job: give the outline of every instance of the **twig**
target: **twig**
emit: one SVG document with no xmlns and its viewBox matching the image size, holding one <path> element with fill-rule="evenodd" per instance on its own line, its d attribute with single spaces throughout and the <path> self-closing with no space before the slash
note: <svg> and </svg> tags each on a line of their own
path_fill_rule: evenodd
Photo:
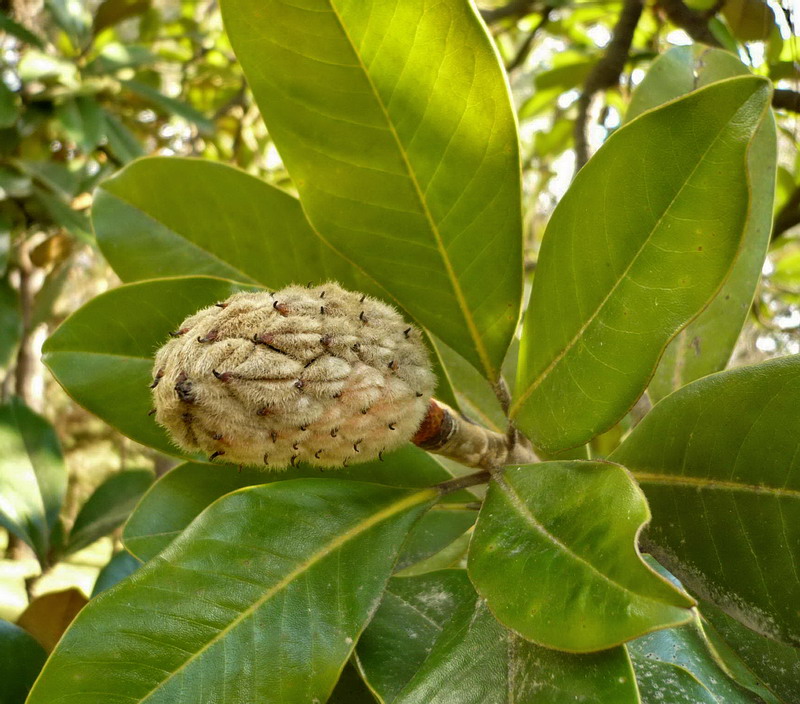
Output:
<svg viewBox="0 0 800 704">
<path fill-rule="evenodd" d="M 695 41 L 715 47 L 721 47 L 722 45 L 709 28 L 708 24 L 709 20 L 719 10 L 721 3 L 717 3 L 714 7 L 705 12 L 696 11 L 690 8 L 681 0 L 658 0 L 658 5 L 662 8 L 669 19 L 674 25 L 682 29 Z"/>
<path fill-rule="evenodd" d="M 786 89 L 776 89 L 773 94 L 772 105 L 776 108 L 800 113 L 800 92 L 798 92 Z"/>
<path fill-rule="evenodd" d="M 519 17 L 533 12 L 536 4 L 536 0 L 514 0 L 508 4 L 500 7 L 489 9 L 484 9 L 479 12 L 485 23 L 490 24 L 511 17 Z"/>
<path fill-rule="evenodd" d="M 437 489 L 442 496 L 453 493 L 460 490 L 488 482 L 492 478 L 492 473 L 488 470 L 482 470 L 482 471 L 445 481 L 433 487 Z"/>
<path fill-rule="evenodd" d="M 528 56 L 533 45 L 533 41 L 537 34 L 547 23 L 553 10 L 551 6 L 546 6 L 542 11 L 541 17 L 539 21 L 528 34 L 511 61 L 507 64 L 506 69 L 509 73 L 522 65 Z"/>
<path fill-rule="evenodd" d="M 604 55 L 588 75 L 578 102 L 578 114 L 574 127 L 574 139 L 577 168 L 580 169 L 588 160 L 588 145 L 586 131 L 589 108 L 593 97 L 597 92 L 617 85 L 628 58 L 634 34 L 643 10 L 643 0 L 626 0 L 619 18 L 613 30 L 613 35 Z"/>
<path fill-rule="evenodd" d="M 509 444 L 507 436 L 484 428 L 466 419 L 442 402 L 432 399 L 426 416 L 412 441 L 419 447 L 427 451 L 446 456 L 466 466 L 476 467 L 488 470 L 502 467 L 511 464 L 528 464 L 536 461 L 536 457 L 526 440 L 520 436 L 515 443 Z"/>
</svg>

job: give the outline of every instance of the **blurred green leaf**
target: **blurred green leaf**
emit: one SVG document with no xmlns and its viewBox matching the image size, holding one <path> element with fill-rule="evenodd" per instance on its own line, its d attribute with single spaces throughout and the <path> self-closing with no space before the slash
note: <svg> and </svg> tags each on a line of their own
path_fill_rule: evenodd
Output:
<svg viewBox="0 0 800 704">
<path fill-rule="evenodd" d="M 140 561 L 124 549 L 116 553 L 100 571 L 97 577 L 91 596 L 93 598 L 104 591 L 109 589 L 135 572 L 141 565 Z"/>
<path fill-rule="evenodd" d="M 519 160 L 515 122 L 503 73 L 484 27 L 470 4 L 455 0 L 431 4 L 392 2 L 345 3 L 340 0 L 315 0 L 302 8 L 272 0 L 225 0 L 221 5 L 228 34 L 268 128 L 296 186 L 312 226 L 351 262 L 381 283 L 408 312 L 494 381 L 516 327 L 520 304 L 522 267 Z"/>
<path fill-rule="evenodd" d="M 771 33 L 775 25 L 775 17 L 772 8 L 763 0 L 726 0 L 722 7 L 722 14 L 725 18 L 732 32 L 737 39 L 744 41 L 764 41 L 770 38 Z"/>
<path fill-rule="evenodd" d="M 24 83 L 35 81 L 55 81 L 70 89 L 78 89 L 80 82 L 79 72 L 75 64 L 65 59 L 50 55 L 36 49 L 32 49 L 22 53 L 17 69 L 20 80 Z"/>
<path fill-rule="evenodd" d="M 589 72 L 596 63 L 596 59 L 571 55 L 569 62 L 560 62 L 554 68 L 537 73 L 534 78 L 534 86 L 537 92 L 556 88 L 561 92 L 581 86 Z"/>
<path fill-rule="evenodd" d="M 94 298 L 64 321 L 43 345 L 43 360 L 58 381 L 77 402 L 132 439 L 168 454 L 179 454 L 164 432 L 148 414 L 153 402 L 149 388 L 152 378 L 153 355 L 185 318 L 199 309 L 226 298 L 243 287 L 232 282 L 212 277 L 186 277 L 143 282 L 122 286 Z"/>
<path fill-rule="evenodd" d="M 149 470 L 126 470 L 112 475 L 96 489 L 79 511 L 69 535 L 68 541 L 64 551 L 65 555 L 78 551 L 107 535 L 123 524 L 138 502 L 153 481 L 153 473 Z"/>
<path fill-rule="evenodd" d="M 399 549 L 411 525 L 437 496 L 434 490 L 409 491 L 377 485 L 329 479 L 303 479 L 240 490 L 212 504 L 165 552 L 139 569 L 132 578 L 87 606 L 54 652 L 32 692 L 27 704 L 39 704 L 79 698 L 82 704 L 108 704 L 110 698 L 123 698 L 130 702 L 230 700 L 240 702 L 279 702 L 303 704 L 326 700 L 384 588 Z"/>
<path fill-rule="evenodd" d="M 649 550 L 694 593 L 713 603 L 758 632 L 794 645 L 800 645 L 800 588 L 795 563 L 800 530 L 800 470 L 800 355 L 711 375 L 686 386 L 664 399 L 639 423 L 610 459 L 628 466 L 645 491 L 654 515 L 647 531 Z"/>
<path fill-rule="evenodd" d="M 394 704 L 528 704 L 559 704 L 575 701 L 640 704 L 634 676 L 625 648 L 621 647 L 587 655 L 563 653 L 537 646 L 504 629 L 492 615 L 484 602 L 474 597 L 462 605 L 442 630 L 428 657 L 414 676 L 394 700 Z"/>
<path fill-rule="evenodd" d="M 56 110 L 56 115 L 68 137 L 85 153 L 93 151 L 104 137 L 104 112 L 94 98 L 86 96 L 78 96 L 59 105 Z"/>
<path fill-rule="evenodd" d="M 443 570 L 415 577 L 395 577 L 389 580 L 380 605 L 358 642 L 356 651 L 357 663 L 371 688 L 379 695 L 383 704 L 389 704 L 412 678 L 427 657 L 446 624 L 457 609 L 466 602 L 474 603 L 475 597 L 474 591 L 464 570 Z"/>
<path fill-rule="evenodd" d="M 135 136 L 117 117 L 106 111 L 104 115 L 105 121 L 105 130 L 109 148 L 111 152 L 123 165 L 137 158 L 145 155 L 145 150 Z"/>
<path fill-rule="evenodd" d="M 14 21 L 5 11 L 0 14 L 0 29 L 15 37 L 20 40 L 40 49 L 44 49 L 44 41 L 39 37 L 22 25 Z"/>
<path fill-rule="evenodd" d="M 18 94 L 10 89 L 0 80 L 0 128 L 10 127 L 14 125 L 19 114 L 20 100 Z"/>
<path fill-rule="evenodd" d="M 703 309 L 725 280 L 735 261 L 748 208 L 748 194 L 744 171 L 748 149 L 769 100 L 770 84 L 757 77 L 742 77 L 716 83 L 644 115 L 615 132 L 579 174 L 553 214 L 544 235 L 523 334 L 516 393 L 511 415 L 537 446 L 549 452 L 574 447 L 607 430 L 627 412 L 647 386 L 665 346 L 676 333 Z"/>
<path fill-rule="evenodd" d="M 491 483 L 471 541 L 468 566 L 472 581 L 499 620 L 525 638 L 547 647 L 574 652 L 587 652 L 608 648 L 653 630 L 684 623 L 690 619 L 693 600 L 644 565 L 636 544 L 638 533 L 649 518 L 647 503 L 638 487 L 623 467 L 611 463 L 575 461 L 542 463 L 510 469 Z"/>
<path fill-rule="evenodd" d="M 302 466 L 275 472 L 245 466 L 239 471 L 234 466 L 194 462 L 187 462 L 176 467 L 155 482 L 142 499 L 128 520 L 124 530 L 123 539 L 127 549 L 142 561 L 150 560 L 176 538 L 205 508 L 224 495 L 245 487 L 300 478 L 317 478 L 330 473 L 322 469 Z M 373 461 L 335 470 L 336 478 L 414 488 L 423 488 L 451 479 L 452 475 L 438 462 L 422 450 L 410 445 L 395 452 L 386 454 L 383 461 Z M 449 495 L 447 499 L 468 500 L 473 497 L 465 491 Z"/>
<path fill-rule="evenodd" d="M 122 85 L 133 93 L 146 100 L 169 115 L 175 115 L 195 125 L 201 133 L 208 134 L 212 133 L 214 129 L 213 121 L 185 102 L 165 95 L 154 88 L 137 80 L 122 80 Z"/>
<path fill-rule="evenodd" d="M 0 524 L 31 547 L 42 565 L 47 564 L 50 544 L 50 533 L 56 522 L 66 493 L 67 475 L 59 442 L 53 427 L 42 417 L 30 410 L 20 399 L 12 398 L 10 402 L 0 407 L 0 516 Z"/>
<path fill-rule="evenodd" d="M 43 648 L 31 635 L 21 628 L 0 618 L 0 703 L 5 704 L 22 704 L 25 700 L 29 691 L 40 671 L 47 657 Z"/>
<path fill-rule="evenodd" d="M 91 25 L 92 17 L 85 3 L 72 0 L 44 0 L 45 5 L 58 26 L 62 28 L 69 38 L 73 46 L 77 50 L 82 49 L 89 37 L 89 29 Z"/>
<path fill-rule="evenodd" d="M 750 199 L 739 254 L 728 279 L 706 309 L 670 342 L 648 388 L 654 402 L 691 381 L 724 368 L 729 360 L 750 307 L 764 260 L 772 226 L 772 205 L 775 181 L 776 147 L 775 122 L 769 114 L 763 121 L 753 139 L 747 158 L 747 174 Z M 642 112 L 708 84 L 738 75 L 747 75 L 747 69 L 736 57 L 728 52 L 699 45 L 675 47 L 659 57 L 633 95 L 627 119 L 631 119 Z"/>
<path fill-rule="evenodd" d="M 220 164 L 200 160 L 156 157 L 135 162 L 104 183 L 97 193 L 92 215 L 99 246 L 122 280 L 129 281 L 166 276 L 208 274 L 277 289 L 292 283 L 337 281 L 350 290 L 362 291 L 393 303 L 398 303 L 379 283 L 354 267 L 319 237 L 309 225 L 298 200 L 289 194 L 239 170 Z M 445 373 L 434 356 L 434 369 L 438 378 L 437 396 L 446 402 L 457 405 Z"/>
<path fill-rule="evenodd" d="M 92 31 L 96 34 L 123 21 L 142 14 L 151 7 L 151 0 L 103 0 L 94 12 L 94 17 Z"/>
<path fill-rule="evenodd" d="M 22 332 L 22 322 L 17 293 L 10 285 L 6 276 L 0 279 L 0 329 L 2 333 L 0 337 L 0 369 L 8 365 L 18 345 Z"/>
</svg>

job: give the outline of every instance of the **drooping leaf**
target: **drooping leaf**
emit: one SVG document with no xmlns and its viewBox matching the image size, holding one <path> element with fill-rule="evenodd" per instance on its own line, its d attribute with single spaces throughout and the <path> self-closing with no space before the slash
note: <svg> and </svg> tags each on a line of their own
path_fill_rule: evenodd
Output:
<svg viewBox="0 0 800 704">
<path fill-rule="evenodd" d="M 11 19 L 6 12 L 0 14 L 0 29 L 17 38 L 20 40 L 40 49 L 44 49 L 44 41 L 25 27 Z"/>
<path fill-rule="evenodd" d="M 164 432 L 148 414 L 152 401 L 149 386 L 152 381 L 153 354 L 187 316 L 199 309 L 226 298 L 243 287 L 230 281 L 208 277 L 182 277 L 125 285 L 96 297 L 70 316 L 50 337 L 43 346 L 43 360 L 58 381 L 77 402 L 132 439 L 168 454 L 179 454 Z"/>
<path fill-rule="evenodd" d="M 92 598 L 112 587 L 135 572 L 139 568 L 141 564 L 135 557 L 125 550 L 121 550 L 113 556 L 105 566 L 100 571 L 96 580 L 91 596 Z"/>
<path fill-rule="evenodd" d="M 158 480 L 143 497 L 126 524 L 123 536 L 126 547 L 142 561 L 150 560 L 171 542 L 209 505 L 224 495 L 245 487 L 300 478 L 318 478 L 332 473 L 322 469 L 303 466 L 272 472 L 245 466 L 239 472 L 234 466 L 192 462 L 177 466 Z M 392 453 L 386 454 L 383 461 L 375 461 L 335 470 L 335 478 L 413 488 L 423 488 L 451 479 L 452 475 L 438 462 L 429 455 L 416 447 L 410 445 Z M 471 494 L 462 492 L 449 495 L 446 500 L 470 500 Z"/>
<path fill-rule="evenodd" d="M 105 111 L 105 130 L 109 148 L 113 154 L 121 163 L 126 164 L 136 158 L 144 156 L 145 151 L 132 132 L 115 116 Z M 97 207 L 97 201 L 93 205 L 93 214 Z"/>
<path fill-rule="evenodd" d="M 17 623 L 35 638 L 49 654 L 70 624 L 88 601 L 85 595 L 78 589 L 74 587 L 60 591 L 47 593 L 34 599 L 23 612 L 18 619 Z"/>
<path fill-rule="evenodd" d="M 501 67 L 472 4 L 456 0 L 429 4 L 388 1 L 313 0 L 299 6 L 271 0 L 225 0 L 221 5 L 227 31 L 271 135 L 296 186 L 312 226 L 344 256 L 381 283 L 408 312 L 494 381 L 516 326 L 521 295 L 521 230 L 519 158 L 514 118 Z"/>
<path fill-rule="evenodd" d="M 745 174 L 747 151 L 769 101 L 770 86 L 761 79 L 747 76 L 715 83 L 636 119 L 613 134 L 580 173 L 550 218 L 540 253 L 522 341 L 513 416 L 536 445 L 550 452 L 581 444 L 610 427 L 629 410 L 645 388 L 668 341 L 705 306 L 725 280 L 735 260 L 749 203 Z"/>
<path fill-rule="evenodd" d="M 656 401 L 680 387 L 702 376 L 725 369 L 749 310 L 764 260 L 772 226 L 772 208 L 775 184 L 776 140 L 774 118 L 769 114 L 761 124 L 753 139 L 747 158 L 747 176 L 750 195 L 750 205 L 744 225 L 740 251 L 728 279 L 707 308 L 675 337 L 666 349 L 648 389 L 651 399 Z M 732 53 L 699 45 L 674 47 L 655 61 L 633 95 L 626 119 L 631 119 L 647 110 L 713 82 L 748 73 L 746 68 Z"/>
<path fill-rule="evenodd" d="M 0 619 L 0 701 L 4 704 L 22 704 L 47 657 L 43 648 L 34 638 L 23 629 L 7 621 Z"/>
<path fill-rule="evenodd" d="M 702 627 L 718 658 L 733 678 L 743 686 L 758 694 L 768 704 L 800 704 L 800 691 L 797 686 L 800 676 L 800 650 L 765 637 L 749 629 L 714 606 L 706 602 L 701 602 Z"/>
<path fill-rule="evenodd" d="M 51 532 L 56 524 L 66 491 L 67 475 L 59 442 L 54 429 L 45 419 L 32 411 L 19 399 L 13 397 L 8 404 L 0 406 L 0 502 L 0 524 L 31 547 L 42 565 L 47 563 Z"/>
<path fill-rule="evenodd" d="M 491 483 L 476 526 L 469 553 L 469 577 L 500 621 L 526 638 L 547 647 L 574 652 L 586 652 L 608 648 L 648 632 L 684 623 L 690 619 L 693 600 L 644 565 L 636 545 L 638 533 L 650 516 L 644 496 L 623 467 L 605 462 L 572 461 L 543 463 L 511 469 Z"/>
<path fill-rule="evenodd" d="M 104 124 L 103 110 L 94 98 L 87 96 L 80 96 L 69 99 L 57 107 L 55 114 L 67 136 L 85 153 L 91 152 L 104 136 Z"/>
<path fill-rule="evenodd" d="M 28 704 L 55 703 L 80 700 L 84 704 L 106 704 L 110 701 L 191 704 L 204 700 L 297 704 L 326 700 L 380 596 L 407 530 L 436 497 L 435 490 L 412 491 L 348 481 L 310 479 L 276 483 L 237 491 L 213 504 L 166 550 L 118 587 L 90 603 L 62 640 L 33 689 Z"/>
<path fill-rule="evenodd" d="M 65 555 L 80 550 L 113 531 L 123 524 L 153 480 L 153 473 L 149 470 L 134 470 L 125 471 L 112 475 L 98 487 L 81 508 L 70 532 L 68 541 L 64 551 Z"/>
<path fill-rule="evenodd" d="M 412 678 L 429 654 L 444 627 L 456 610 L 466 602 L 475 603 L 475 593 L 464 570 L 442 570 L 415 577 L 394 577 L 389 581 L 378 609 L 359 640 L 356 651 L 357 662 L 367 681 L 385 704 L 389 704 Z"/>
<path fill-rule="evenodd" d="M 492 615 L 484 602 L 473 598 L 462 606 L 445 626 L 428 657 L 412 679 L 394 700 L 394 704 L 492 704 L 561 704 L 567 701 L 610 702 L 617 704 L 639 704 L 634 675 L 625 649 L 621 647 L 586 655 L 567 654 L 537 646 L 504 629 Z"/>
<path fill-rule="evenodd" d="M 350 290 L 362 291 L 392 303 L 398 303 L 384 287 L 335 251 L 310 227 L 298 200 L 289 194 L 239 170 L 217 163 L 192 159 L 154 157 L 135 162 L 104 183 L 98 191 L 92 211 L 93 223 L 101 250 L 123 281 L 189 275 L 212 275 L 276 289 L 294 283 L 337 281 Z M 437 396 L 446 402 L 457 405 L 446 376 L 434 354 L 434 370 L 438 377 Z"/>
<path fill-rule="evenodd" d="M 800 392 L 800 355 L 711 375 L 686 386 L 658 403 L 609 459 L 629 467 L 647 495 L 654 516 L 646 534 L 654 555 L 691 590 L 758 632 L 796 645 L 800 644 L 800 586 L 795 565 L 800 529 L 800 407 L 796 401 Z"/>
</svg>

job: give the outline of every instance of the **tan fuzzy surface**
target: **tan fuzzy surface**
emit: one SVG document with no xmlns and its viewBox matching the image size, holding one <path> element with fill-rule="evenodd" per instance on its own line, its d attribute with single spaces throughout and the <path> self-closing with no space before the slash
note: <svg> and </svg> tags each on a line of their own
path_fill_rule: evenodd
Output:
<svg viewBox="0 0 800 704">
<path fill-rule="evenodd" d="M 425 414 L 435 382 L 420 332 L 384 302 L 345 290 L 333 282 L 315 287 L 290 286 L 275 292 L 239 293 L 184 320 L 172 338 L 155 355 L 153 392 L 157 422 L 168 430 L 177 446 L 190 452 L 202 451 L 228 462 L 279 469 L 300 462 L 329 468 L 371 460 L 411 439 Z"/>
</svg>

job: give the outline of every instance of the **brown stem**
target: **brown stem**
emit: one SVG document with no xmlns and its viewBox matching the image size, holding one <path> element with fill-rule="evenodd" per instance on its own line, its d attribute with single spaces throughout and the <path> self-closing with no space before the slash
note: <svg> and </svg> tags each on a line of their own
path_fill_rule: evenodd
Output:
<svg viewBox="0 0 800 704">
<path fill-rule="evenodd" d="M 434 486 L 442 496 L 453 493 L 457 491 L 481 484 L 487 483 L 492 478 L 492 473 L 488 470 L 483 470 L 478 472 L 449 480 Z"/>
<path fill-rule="evenodd" d="M 790 111 L 800 113 L 800 92 L 787 89 L 776 89 L 773 94 L 772 105 L 776 108 Z"/>
<path fill-rule="evenodd" d="M 673 24 L 682 29 L 695 41 L 714 47 L 721 47 L 721 44 L 708 27 L 709 20 L 720 7 L 716 6 L 707 12 L 696 11 L 690 8 L 681 0 L 658 0 L 658 4 Z"/>
<path fill-rule="evenodd" d="M 535 37 L 539 32 L 548 22 L 553 11 L 552 7 L 547 6 L 543 8 L 541 17 L 539 21 L 528 34 L 513 58 L 506 67 L 506 71 L 510 73 L 524 63 L 530 53 Z"/>
<path fill-rule="evenodd" d="M 578 114 L 574 127 L 574 138 L 577 170 L 581 168 L 588 160 L 588 143 L 586 133 L 588 113 L 592 98 L 597 92 L 614 86 L 619 82 L 620 76 L 627 62 L 635 31 L 643 10 L 643 0 L 625 0 L 622 11 L 613 31 L 613 36 L 603 56 L 588 75 L 578 102 Z"/>
<path fill-rule="evenodd" d="M 775 240 L 788 230 L 800 223 L 800 187 L 796 187 L 790 196 L 775 216 L 772 235 L 772 239 Z"/>
<path fill-rule="evenodd" d="M 464 465 L 489 470 L 512 464 L 525 464 L 538 461 L 526 439 L 515 435 L 516 442 L 509 444 L 507 435 L 495 432 L 474 424 L 440 401 L 431 399 L 427 414 L 412 441 L 418 446 L 427 451 L 448 457 Z"/>
</svg>

